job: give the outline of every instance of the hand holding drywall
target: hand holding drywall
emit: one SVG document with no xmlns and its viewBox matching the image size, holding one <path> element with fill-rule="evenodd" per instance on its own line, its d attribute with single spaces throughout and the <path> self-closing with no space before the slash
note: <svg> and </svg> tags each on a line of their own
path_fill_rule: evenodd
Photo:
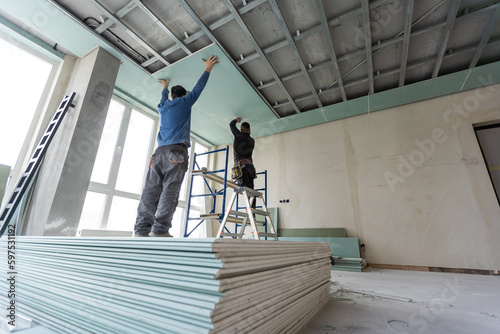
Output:
<svg viewBox="0 0 500 334">
<path fill-rule="evenodd" d="M 158 78 L 158 82 L 165 88 L 163 89 L 168 89 L 169 84 L 170 80 L 170 78 L 165 79 L 167 80 L 159 79 Z"/>
<path fill-rule="evenodd" d="M 219 63 L 217 56 L 214 56 L 212 54 L 208 60 L 206 60 L 202 58 L 202 60 L 205 64 L 205 71 L 209 72 L 210 73 L 212 69 L 215 65 Z"/>
</svg>

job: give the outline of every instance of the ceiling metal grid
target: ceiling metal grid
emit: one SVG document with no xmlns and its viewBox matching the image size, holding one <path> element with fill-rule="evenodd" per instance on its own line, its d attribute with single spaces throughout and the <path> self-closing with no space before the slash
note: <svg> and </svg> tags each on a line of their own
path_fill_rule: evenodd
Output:
<svg viewBox="0 0 500 334">
<path fill-rule="evenodd" d="M 49 0 L 58 4 L 121 50 L 152 75 L 214 42 L 220 47 L 279 118 L 350 100 L 500 60 L 500 8 L 499 1 L 483 0 L 359 0 L 355 1 L 293 0 L 110 0 Z"/>
</svg>

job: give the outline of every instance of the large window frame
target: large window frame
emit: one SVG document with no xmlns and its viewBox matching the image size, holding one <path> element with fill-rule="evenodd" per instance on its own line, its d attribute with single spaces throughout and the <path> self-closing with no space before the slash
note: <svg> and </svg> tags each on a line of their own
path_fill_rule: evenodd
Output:
<svg viewBox="0 0 500 334">
<path fill-rule="evenodd" d="M 154 121 L 153 127 L 150 138 L 149 146 L 147 152 L 148 159 L 152 156 L 155 146 L 157 131 L 159 127 L 159 115 L 150 111 L 145 108 L 140 108 L 113 94 L 112 99 L 124 105 L 125 109 L 120 125 L 117 141 L 115 147 L 120 148 L 122 152 L 113 156 L 107 184 L 90 181 L 88 191 L 103 194 L 106 196 L 102 213 L 99 229 L 105 230 L 107 227 L 113 200 L 115 196 L 135 200 L 140 200 L 141 192 L 137 193 L 129 192 L 116 189 L 116 187 L 121 160 L 123 156 L 123 150 L 132 113 L 134 111 L 138 112 L 150 118 Z M 145 163 L 143 174 L 142 185 L 144 182 L 148 167 Z"/>
<path fill-rule="evenodd" d="M 113 94 L 112 99 L 125 106 L 125 108 L 118 133 L 115 149 L 122 150 L 120 154 L 114 155 L 112 161 L 108 177 L 107 183 L 96 182 L 91 180 L 87 192 L 99 194 L 105 197 L 101 213 L 98 230 L 108 230 L 110 214 L 112 210 L 113 200 L 117 197 L 139 201 L 149 166 L 148 164 L 144 164 L 143 177 L 141 181 L 141 188 L 139 193 L 123 191 L 117 189 L 117 183 L 121 160 L 123 156 L 123 150 L 126 139 L 132 111 L 136 111 L 154 120 L 154 123 L 149 142 L 149 146 L 147 152 L 147 161 L 149 161 L 157 146 L 157 142 L 156 138 L 159 130 L 159 115 L 146 107 L 140 108 L 137 104 L 133 104 Z M 189 150 L 190 161 L 188 170 L 183 181 L 178 203 L 172 224 L 172 233 L 178 237 L 183 237 L 185 232 L 185 222 L 187 213 L 189 198 L 189 190 L 191 186 L 191 181 L 190 172 L 194 157 L 194 152 L 200 150 L 208 150 L 209 148 L 191 137 L 191 146 Z M 191 210 L 205 211 L 207 203 L 204 198 L 200 206 L 191 205 Z M 200 227 L 196 237 L 207 237 L 207 229 Z M 119 231 L 129 231 L 124 228 Z M 78 229 L 82 229 L 81 224 Z"/>
</svg>

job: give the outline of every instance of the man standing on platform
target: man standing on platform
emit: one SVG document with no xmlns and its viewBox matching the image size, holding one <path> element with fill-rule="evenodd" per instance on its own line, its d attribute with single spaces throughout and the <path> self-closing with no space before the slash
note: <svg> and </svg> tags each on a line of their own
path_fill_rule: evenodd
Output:
<svg viewBox="0 0 500 334">
<path fill-rule="evenodd" d="M 188 147 L 190 147 L 190 136 L 191 108 L 198 99 L 208 80 L 211 71 L 218 62 L 218 58 L 213 55 L 207 60 L 202 59 L 205 64 L 205 70 L 191 92 L 187 92 L 183 87 L 178 85 L 173 87 L 171 93 L 172 100 L 168 99 L 170 79 L 157 81 L 164 87 L 158 109 L 160 116 L 160 128 L 157 139 L 158 147 L 152 157 L 138 209 L 138 213 L 134 230 L 134 237 L 173 237 L 168 232 L 171 227 L 171 222 L 178 203 L 178 197 L 183 179 L 188 167 Z"/>
<path fill-rule="evenodd" d="M 253 189 L 254 189 L 254 180 L 256 177 L 256 172 L 253 164 L 252 155 L 254 149 L 255 143 L 254 139 L 250 135 L 250 124 L 246 122 L 241 123 L 241 131 L 237 129 L 236 124 L 241 122 L 241 118 L 239 117 L 231 121 L 229 125 L 234 137 L 233 149 L 234 153 L 234 165 L 241 165 L 242 177 L 236 180 L 239 185 Z"/>
</svg>

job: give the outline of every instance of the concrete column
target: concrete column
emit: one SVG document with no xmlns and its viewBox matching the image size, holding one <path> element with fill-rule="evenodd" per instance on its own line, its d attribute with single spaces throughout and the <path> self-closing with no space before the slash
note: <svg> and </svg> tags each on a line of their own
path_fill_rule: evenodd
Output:
<svg viewBox="0 0 500 334">
<path fill-rule="evenodd" d="M 93 167 L 120 63 L 120 61 L 103 49 L 97 47 L 75 62 L 70 80 L 66 91 L 68 96 L 72 91 L 76 92 L 75 107 L 70 109 L 66 115 L 51 144 L 38 174 L 31 201 L 28 208 L 23 231 L 25 235 L 66 236 L 75 236 L 76 234 Z M 56 109 L 47 111 L 53 113 Z"/>
</svg>

